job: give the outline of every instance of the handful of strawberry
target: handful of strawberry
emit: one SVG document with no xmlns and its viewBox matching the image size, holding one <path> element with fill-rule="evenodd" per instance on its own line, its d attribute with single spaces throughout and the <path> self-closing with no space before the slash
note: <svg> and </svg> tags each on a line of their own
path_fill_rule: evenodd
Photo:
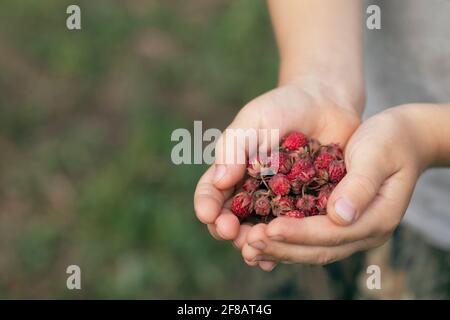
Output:
<svg viewBox="0 0 450 320">
<path fill-rule="evenodd" d="M 322 214 L 326 214 L 326 207 L 329 196 L 337 183 L 345 176 L 346 172 L 342 149 L 336 144 L 322 145 L 315 139 L 309 139 L 301 132 L 292 132 L 284 137 L 281 142 L 281 147 L 264 160 L 257 156 L 249 160 L 247 166 L 247 175 L 242 187 L 242 191 L 236 194 L 233 199 L 231 205 L 232 212 L 242 220 L 252 220 L 256 222 L 268 222 L 277 216 L 286 216 L 300 218 Z"/>
</svg>

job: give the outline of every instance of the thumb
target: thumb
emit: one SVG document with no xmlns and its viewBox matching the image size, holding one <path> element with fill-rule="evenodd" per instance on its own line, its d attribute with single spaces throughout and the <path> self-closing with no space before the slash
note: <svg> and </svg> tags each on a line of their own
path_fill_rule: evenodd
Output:
<svg viewBox="0 0 450 320">
<path fill-rule="evenodd" d="M 238 183 L 243 177 L 245 173 L 245 165 L 229 164 L 218 164 L 216 163 L 214 167 L 214 185 L 219 189 L 224 190 L 230 188 Z"/>
<path fill-rule="evenodd" d="M 361 150 L 361 152 L 353 152 L 351 158 L 346 160 L 347 170 L 347 174 L 339 183 L 333 191 L 327 204 L 327 214 L 332 221 L 340 225 L 348 225 L 357 220 L 368 206 L 375 198 L 382 184 L 388 176 L 388 163 L 378 154 L 373 150 Z"/>
<path fill-rule="evenodd" d="M 259 115 L 255 116 L 244 116 L 244 114 L 240 114 L 225 131 L 219 139 L 216 145 L 215 152 L 215 162 L 214 185 L 219 189 L 227 189 L 232 187 L 242 180 L 245 174 L 248 158 L 258 155 L 264 158 L 273 148 L 279 144 L 279 137 L 282 132 L 280 129 L 271 127 L 262 130 L 258 125 L 259 121 L 255 121 Z M 253 120 L 246 120 L 253 117 Z"/>
<path fill-rule="evenodd" d="M 215 150 L 215 162 L 213 184 L 219 189 L 224 190 L 232 187 L 242 180 L 245 173 L 247 161 L 247 155 L 256 151 L 257 149 L 257 129 L 241 127 L 239 122 L 235 120 L 224 132 L 217 142 Z"/>
</svg>

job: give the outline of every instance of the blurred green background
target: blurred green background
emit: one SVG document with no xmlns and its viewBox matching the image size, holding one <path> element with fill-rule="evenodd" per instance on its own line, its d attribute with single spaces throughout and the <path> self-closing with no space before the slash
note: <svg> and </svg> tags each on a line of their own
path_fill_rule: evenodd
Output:
<svg viewBox="0 0 450 320">
<path fill-rule="evenodd" d="M 244 103 L 276 85 L 277 57 L 265 2 L 258 0 L 211 0 L 177 1 L 129 0 L 125 1 L 1 0 L 0 8 L 0 298 L 265 298 L 289 295 L 289 287 L 270 286 L 275 279 L 286 277 L 280 273 L 268 276 L 260 270 L 247 268 L 231 244 L 214 241 L 194 216 L 192 198 L 195 185 L 205 167 L 200 165 L 174 166 L 170 159 L 171 148 L 170 133 L 177 128 L 193 129 L 193 120 L 203 120 L 204 128 L 224 128 Z M 66 9 L 69 4 L 78 4 L 82 11 L 82 31 L 69 31 L 66 27 Z M 66 287 L 66 266 L 78 264 L 82 271 L 82 291 L 69 291 Z"/>
</svg>

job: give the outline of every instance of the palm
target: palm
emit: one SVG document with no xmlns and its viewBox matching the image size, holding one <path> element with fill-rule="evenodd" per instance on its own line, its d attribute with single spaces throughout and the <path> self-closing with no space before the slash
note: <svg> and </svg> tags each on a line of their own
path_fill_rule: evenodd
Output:
<svg viewBox="0 0 450 320">
<path fill-rule="evenodd" d="M 279 129 L 279 135 L 282 136 L 291 131 L 300 131 L 325 143 L 336 142 L 344 146 L 351 135 L 360 123 L 358 113 L 342 107 L 330 99 L 318 98 L 295 85 L 287 85 L 271 91 L 253 100 L 241 110 L 229 127 L 230 128 Z M 211 233 L 216 238 L 221 239 L 236 240 L 238 247 L 242 243 L 250 226 L 240 226 L 239 221 L 229 210 L 229 201 L 234 191 L 235 186 L 245 175 L 245 165 L 227 165 L 227 174 L 219 181 L 214 181 L 214 168 L 212 167 L 203 175 L 197 186 L 194 202 L 197 215 L 201 221 L 207 224 Z M 223 156 L 222 144 L 220 140 L 216 147 L 216 158 Z M 270 148 L 267 144 L 265 147 Z"/>
<path fill-rule="evenodd" d="M 341 107 L 333 101 L 323 98 L 319 99 L 293 85 L 288 85 L 271 91 L 257 98 L 249 103 L 241 112 L 238 116 L 244 118 L 238 122 L 247 123 L 247 126 L 259 129 L 280 129 L 280 137 L 291 131 L 297 130 L 302 132 L 319 140 L 324 143 L 335 142 L 345 145 L 347 141 L 360 122 L 359 117 L 355 111 Z"/>
</svg>

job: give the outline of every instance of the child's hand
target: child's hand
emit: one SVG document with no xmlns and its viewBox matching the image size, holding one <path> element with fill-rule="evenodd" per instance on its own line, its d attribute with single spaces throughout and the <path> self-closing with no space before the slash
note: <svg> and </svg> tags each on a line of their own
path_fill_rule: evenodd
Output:
<svg viewBox="0 0 450 320">
<path fill-rule="evenodd" d="M 242 254 L 246 261 L 268 260 L 323 265 L 342 259 L 358 251 L 378 246 L 385 242 L 401 220 L 410 200 L 418 176 L 432 161 L 431 157 L 434 153 L 435 140 L 431 128 L 424 128 L 423 122 L 427 121 L 420 112 L 427 109 L 433 111 L 432 107 L 420 105 L 408 105 L 389 109 L 371 118 L 360 126 L 350 140 L 345 151 L 345 160 L 348 173 L 335 189 L 330 197 L 327 207 L 328 215 L 311 217 L 304 219 L 278 218 L 267 225 L 257 225 L 248 232 Z"/>
<path fill-rule="evenodd" d="M 228 128 L 279 129 L 280 137 L 291 131 L 301 131 L 308 135 L 318 139 L 323 143 L 338 142 L 344 146 L 350 136 L 360 123 L 359 112 L 362 102 L 357 99 L 359 105 L 350 102 L 350 96 L 344 96 L 343 91 L 337 92 L 331 91 L 328 86 L 321 85 L 317 82 L 305 81 L 295 81 L 267 93 L 253 100 L 242 109 Z M 239 221 L 231 212 L 227 203 L 234 191 L 234 187 L 244 178 L 246 164 L 216 164 L 209 168 L 198 183 L 194 199 L 195 210 L 199 220 L 208 225 L 209 232 L 217 239 L 234 240 L 237 247 L 242 248 L 250 226 L 240 226 Z M 240 147 L 233 145 L 235 141 L 224 141 L 226 135 L 223 135 L 216 145 L 216 162 L 224 159 L 225 151 L 234 150 Z M 273 263 L 261 263 L 262 268 L 272 269 Z M 271 148 L 263 141 L 258 141 L 266 150 Z M 245 150 L 247 156 L 255 150 Z M 252 265 L 256 265 L 257 263 L 247 261 Z"/>
</svg>

